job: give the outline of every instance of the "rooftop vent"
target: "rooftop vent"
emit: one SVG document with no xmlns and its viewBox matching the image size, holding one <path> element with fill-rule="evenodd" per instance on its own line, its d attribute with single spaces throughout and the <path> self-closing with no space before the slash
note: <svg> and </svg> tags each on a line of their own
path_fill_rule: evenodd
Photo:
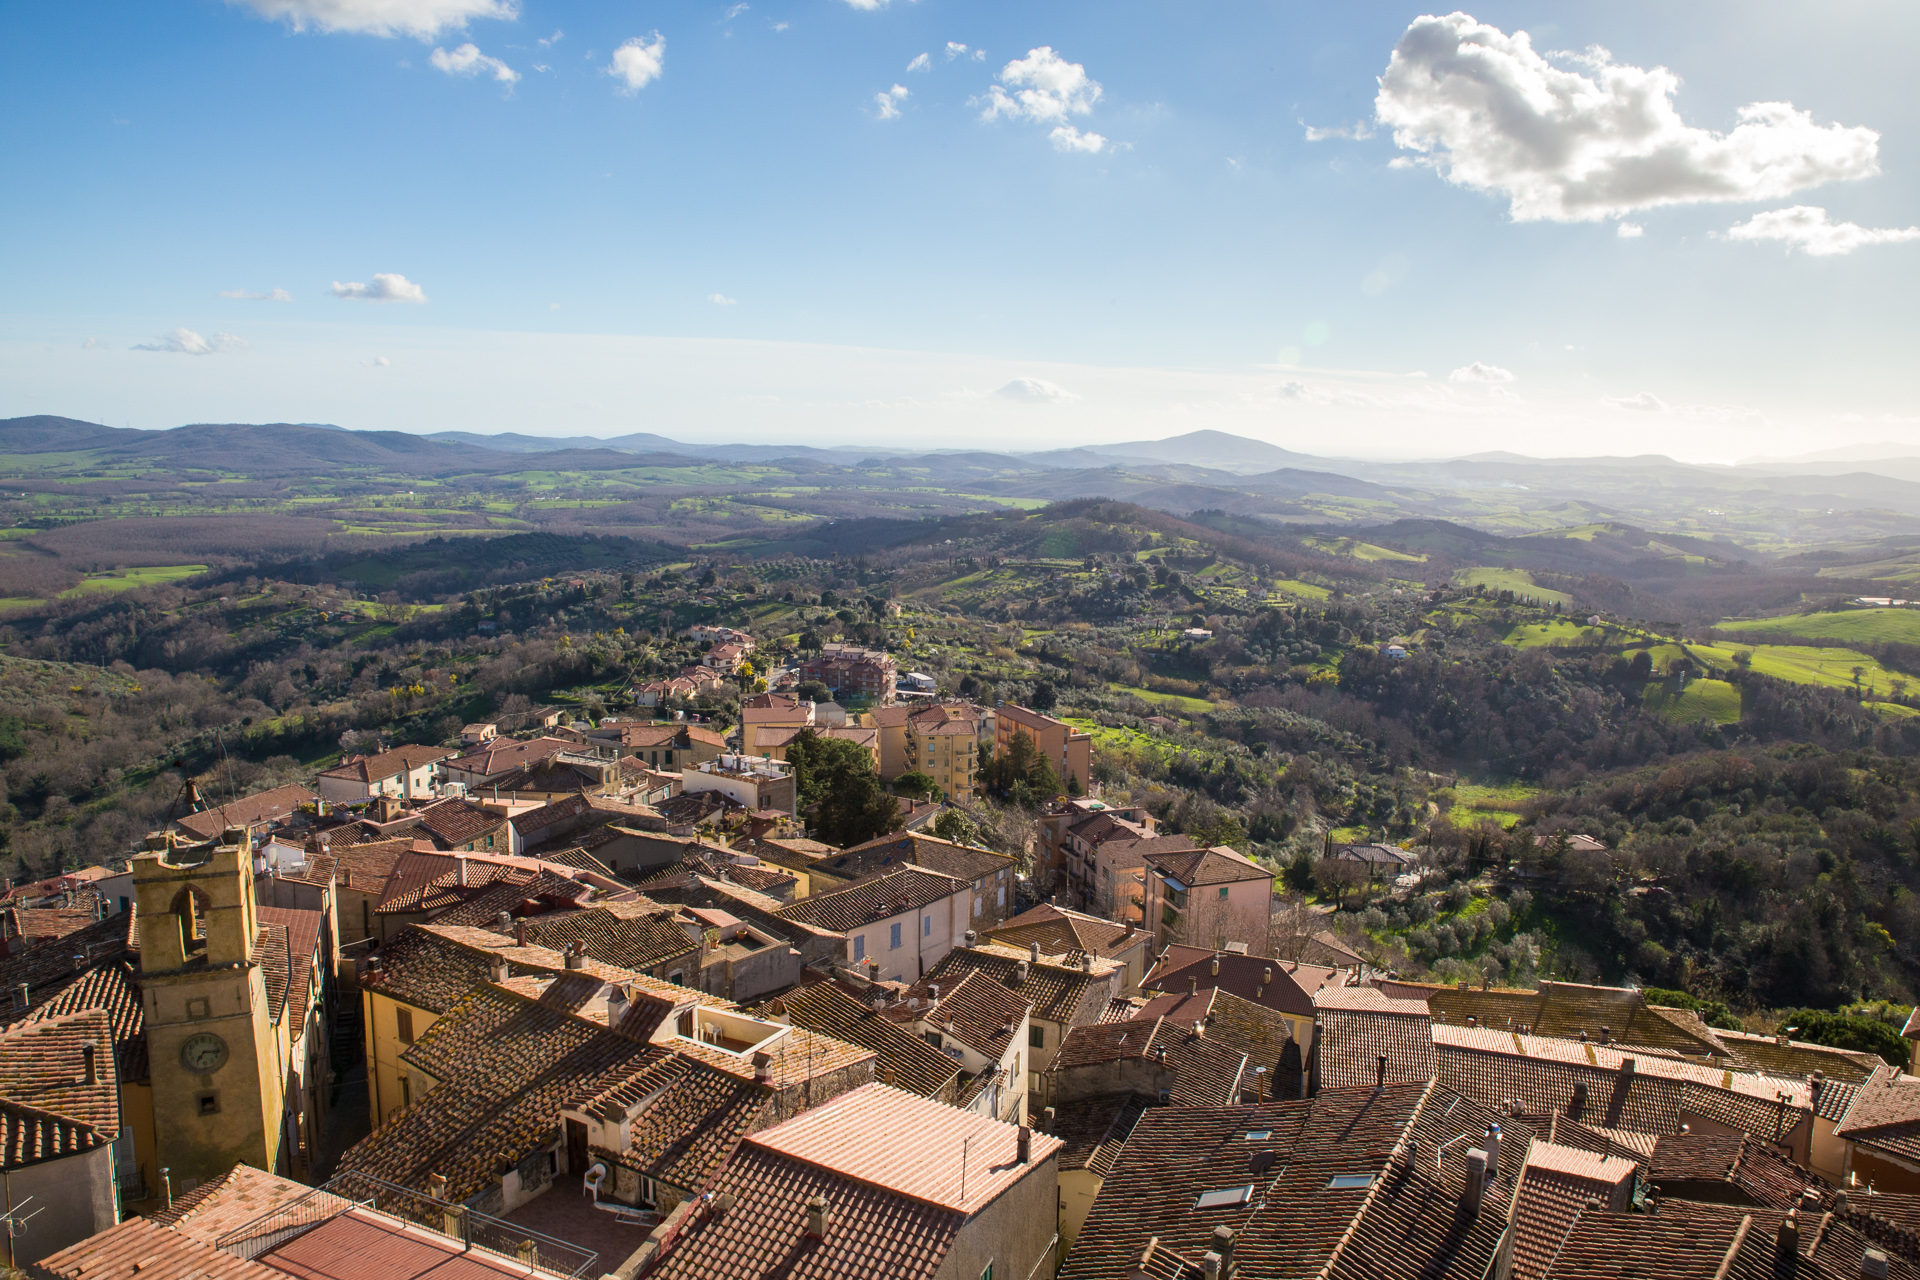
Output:
<svg viewBox="0 0 1920 1280">
<path fill-rule="evenodd" d="M 1476 1217 L 1480 1210 L 1488 1177 L 1488 1153 L 1475 1147 L 1467 1152 L 1467 1168 L 1461 1195 L 1462 1210 L 1468 1218 Z"/>
<path fill-rule="evenodd" d="M 831 1220 L 831 1216 L 823 1196 L 816 1192 L 807 1200 L 805 1238 L 814 1241 L 823 1241 Z"/>
</svg>

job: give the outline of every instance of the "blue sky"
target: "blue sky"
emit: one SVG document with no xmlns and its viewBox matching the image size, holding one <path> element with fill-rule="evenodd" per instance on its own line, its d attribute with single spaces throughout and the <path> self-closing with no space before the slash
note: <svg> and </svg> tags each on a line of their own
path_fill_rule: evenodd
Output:
<svg viewBox="0 0 1920 1280">
<path fill-rule="evenodd" d="M 1539 454 L 1657 451 L 1715 460 L 1881 439 L 1918 447 L 1912 299 L 1920 276 L 1920 112 L 1905 84 L 1920 15 L 1906 4 L 1481 5 L 1454 20 L 1389 5 L 768 0 L 747 5 L 461 0 L 163 0 L 79 4 L 10 2 L 0 9 L 0 245 L 0 415 L 47 412 L 150 428 L 206 420 L 332 421 L 349 427 L 1024 448 L 1220 427 L 1312 452 L 1408 456 L 1509 448 Z"/>
</svg>

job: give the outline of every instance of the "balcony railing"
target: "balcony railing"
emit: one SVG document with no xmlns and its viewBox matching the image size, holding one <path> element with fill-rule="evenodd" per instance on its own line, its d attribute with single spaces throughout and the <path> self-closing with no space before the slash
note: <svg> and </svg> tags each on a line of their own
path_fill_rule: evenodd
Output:
<svg viewBox="0 0 1920 1280">
<path fill-rule="evenodd" d="M 442 1234 L 465 1249 L 479 1249 L 564 1278 L 596 1274 L 599 1254 L 477 1211 L 464 1204 L 448 1201 L 362 1173 L 346 1173 L 300 1198 L 228 1232 L 215 1241 L 215 1247 L 234 1257 L 250 1261 L 355 1208 L 369 1209 L 408 1224 Z"/>
</svg>

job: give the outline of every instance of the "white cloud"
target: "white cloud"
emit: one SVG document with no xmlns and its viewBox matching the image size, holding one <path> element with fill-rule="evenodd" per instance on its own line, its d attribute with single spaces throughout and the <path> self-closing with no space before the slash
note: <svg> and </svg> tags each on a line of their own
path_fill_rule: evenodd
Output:
<svg viewBox="0 0 1920 1280">
<path fill-rule="evenodd" d="M 1372 122 L 1360 121 L 1350 125 L 1319 127 L 1308 125 L 1301 121 L 1306 141 L 1317 142 L 1335 138 L 1347 139 L 1359 141 L 1368 139 L 1373 136 Z"/>
<path fill-rule="evenodd" d="M 427 299 L 421 287 L 397 273 L 374 273 L 371 284 L 334 282 L 331 287 L 332 294 L 340 299 L 379 302 L 425 303 Z"/>
<path fill-rule="evenodd" d="M 909 90 L 895 83 L 889 90 L 875 94 L 876 116 L 883 121 L 900 117 L 899 103 L 910 96 Z"/>
<path fill-rule="evenodd" d="M 502 61 L 481 53 L 475 44 L 470 42 L 459 46 L 450 53 L 436 47 L 428 58 L 432 66 L 450 75 L 473 76 L 486 72 L 498 81 L 509 84 L 516 82 L 522 77 Z"/>
<path fill-rule="evenodd" d="M 96 338 L 90 336 L 82 345 L 82 350 L 99 348 L 103 346 Z"/>
<path fill-rule="evenodd" d="M 1456 383 L 1465 383 L 1495 386 L 1516 381 L 1517 375 L 1506 369 L 1477 361 L 1466 366 L 1453 370 L 1449 375 L 1449 381 Z"/>
<path fill-rule="evenodd" d="M 852 8 L 863 11 L 876 11 L 887 7 L 889 0 L 846 0 L 847 4 Z"/>
<path fill-rule="evenodd" d="M 1104 136 L 1092 131 L 1083 132 L 1070 125 L 1059 125 L 1049 132 L 1049 137 L 1055 149 L 1063 152 L 1098 153 L 1107 146 L 1108 141 Z"/>
<path fill-rule="evenodd" d="M 1065 403 L 1079 398 L 1056 384 L 1043 379 L 1019 377 L 1003 385 L 994 393 L 999 397 L 1026 403 Z"/>
<path fill-rule="evenodd" d="M 538 39 L 536 43 L 543 47 L 550 47 L 560 42 L 564 37 L 564 33 L 561 29 L 556 29 L 552 36 Z"/>
<path fill-rule="evenodd" d="M 1083 65 L 1065 61 L 1048 46 L 1032 49 L 1026 57 L 1008 62 L 999 75 L 1000 84 L 991 86 L 980 118 L 989 121 L 1004 117 L 1041 123 L 1065 124 L 1070 114 L 1087 115 L 1104 92 L 1100 84 L 1087 76 Z"/>
<path fill-rule="evenodd" d="M 723 17 L 723 21 L 730 21 L 749 10 L 750 6 L 746 3 L 736 3 L 728 8 Z"/>
<path fill-rule="evenodd" d="M 1784 243 L 1790 251 L 1797 248 L 1809 256 L 1834 256 L 1848 254 L 1859 247 L 1903 242 L 1920 239 L 1920 225 L 1903 228 L 1867 228 L 1851 222 L 1833 223 L 1824 208 L 1804 205 L 1759 213 L 1725 233 L 1727 239 L 1756 242 L 1775 241 Z"/>
<path fill-rule="evenodd" d="M 665 39 L 657 30 L 645 39 L 637 37 L 629 40 L 615 51 L 606 72 L 624 82 L 622 93 L 633 94 L 663 73 Z"/>
<path fill-rule="evenodd" d="M 135 345 L 132 350 L 200 356 L 241 351 L 248 345 L 242 338 L 226 333 L 216 333 L 211 340 L 192 330 L 182 327 L 156 339 L 153 343 Z"/>
<path fill-rule="evenodd" d="M 228 0 L 243 4 L 265 18 L 283 20 L 298 31 L 313 29 L 384 36 L 407 35 L 429 40 L 445 29 L 461 29 L 472 19 L 515 19 L 519 15 L 516 0 Z"/>
<path fill-rule="evenodd" d="M 267 292 L 252 292 L 244 290 L 229 290 L 221 291 L 216 295 L 222 299 L 248 301 L 260 301 L 286 303 L 293 301 L 291 294 L 283 288 L 275 288 Z"/>
<path fill-rule="evenodd" d="M 1618 237 L 1624 239 L 1641 238 L 1644 234 L 1645 229 L 1643 225 L 1631 222 L 1623 222 L 1617 224 L 1616 233 Z"/>
<path fill-rule="evenodd" d="M 1510 35 L 1458 12 L 1445 17 L 1422 16 L 1411 24 L 1394 49 L 1375 102 L 1378 119 L 1394 129 L 1394 141 L 1454 184 L 1508 196 L 1515 221 L 1597 221 L 1663 205 L 1770 199 L 1821 183 L 1877 174 L 1878 133 L 1865 127 L 1821 126 L 1789 103 L 1754 103 L 1739 109 L 1737 126 L 1727 133 L 1687 125 L 1674 107 L 1679 78 L 1665 67 L 1646 69 L 1613 62 L 1608 51 L 1596 47 L 1584 55 L 1558 55 L 1582 69 L 1562 69 L 1534 50 L 1525 31 Z"/>
<path fill-rule="evenodd" d="M 931 59 L 928 53 L 922 52 L 911 60 L 906 67 L 906 72 L 928 72 L 931 67 Z"/>
<path fill-rule="evenodd" d="M 709 295 L 707 300 L 713 304 L 723 306 L 732 306 L 737 304 L 737 299 L 716 292 Z"/>
<path fill-rule="evenodd" d="M 388 357 L 382 356 L 378 356 L 369 361 L 364 362 L 368 367 L 381 368 L 389 368 L 391 363 Z"/>
<path fill-rule="evenodd" d="M 963 57 L 973 61 L 983 61 L 986 55 L 984 50 L 972 49 L 964 43 L 949 41 L 945 47 L 945 54 L 946 60 L 951 61 Z"/>
<path fill-rule="evenodd" d="M 1602 403 L 1618 409 L 1647 413 L 1666 413 L 1670 407 L 1658 397 L 1650 393 L 1643 392 L 1629 397 L 1603 397 Z"/>
</svg>

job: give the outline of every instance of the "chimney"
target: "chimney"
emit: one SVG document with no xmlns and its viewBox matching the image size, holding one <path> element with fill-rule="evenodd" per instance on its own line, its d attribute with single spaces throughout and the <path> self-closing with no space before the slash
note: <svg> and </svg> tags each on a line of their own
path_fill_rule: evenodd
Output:
<svg viewBox="0 0 1920 1280">
<path fill-rule="evenodd" d="M 1584 1113 L 1588 1094 L 1586 1082 L 1576 1082 L 1573 1087 L 1573 1093 L 1567 1109 L 1567 1114 L 1570 1119 L 1579 1120 Z"/>
<path fill-rule="evenodd" d="M 1220 1257 L 1222 1277 L 1230 1277 L 1234 1269 L 1234 1250 L 1236 1234 L 1233 1228 L 1223 1224 L 1214 1227 L 1210 1252 Z"/>
<path fill-rule="evenodd" d="M 1817 1112 L 1824 1092 L 1825 1080 L 1823 1072 L 1816 1070 L 1809 1075 L 1810 1109 Z"/>
<path fill-rule="evenodd" d="M 96 1057 L 97 1053 L 95 1044 L 88 1043 L 82 1046 L 82 1056 L 84 1079 L 84 1083 L 89 1086 L 97 1085 L 99 1080 Z"/>
<path fill-rule="evenodd" d="M 1781 1221 L 1776 1235 L 1775 1248 L 1774 1275 L 1777 1280 L 1787 1280 L 1796 1275 L 1799 1258 L 1799 1227 L 1797 1210 L 1789 1210 Z"/>
<path fill-rule="evenodd" d="M 1219 958 L 1216 954 L 1211 961 L 1211 976 L 1218 978 L 1220 970 L 1220 965 Z"/>
<path fill-rule="evenodd" d="M 977 942 L 977 932 L 971 929 L 965 930 L 963 946 L 970 949 L 976 946 Z"/>
<path fill-rule="evenodd" d="M 1224 1261 L 1217 1253 L 1209 1252 L 1203 1255 L 1201 1263 L 1202 1280 L 1224 1280 Z"/>
<path fill-rule="evenodd" d="M 496 957 L 492 963 L 491 969 L 492 981 L 496 983 L 504 983 L 511 975 L 511 965 L 505 957 Z"/>
<path fill-rule="evenodd" d="M 1039 964 L 1041 956 L 1041 949 L 1038 942 L 1030 943 L 1029 952 L 1029 962 L 1033 964 Z"/>
<path fill-rule="evenodd" d="M 448 1180 L 444 1174 L 434 1173 L 429 1176 L 429 1193 L 434 1199 L 444 1200 L 447 1192 Z"/>
<path fill-rule="evenodd" d="M 458 888 L 463 889 L 469 888 L 468 867 L 468 859 L 464 856 L 456 855 L 456 884 Z"/>
<path fill-rule="evenodd" d="M 1131 939 L 1135 931 L 1135 924 L 1129 919 L 1124 926 L 1123 939 Z"/>
<path fill-rule="evenodd" d="M 1028 978 L 1030 970 L 1030 961 L 1023 960 L 1016 963 L 1015 970 L 1015 978 L 1016 984 L 1023 984 Z"/>
<path fill-rule="evenodd" d="M 629 1000 L 628 994 L 625 987 L 618 984 L 609 984 L 606 996 L 607 1022 L 609 1027 L 617 1026 L 626 1011 Z"/>
<path fill-rule="evenodd" d="M 1016 1158 L 1019 1164 L 1027 1164 L 1031 1161 L 1032 1129 L 1026 1125 L 1019 1125 L 1017 1132 Z"/>
<path fill-rule="evenodd" d="M 513 919 L 509 911 L 503 910 L 497 914 L 496 920 L 498 927 L 503 933 L 507 931 L 511 928 Z"/>
<path fill-rule="evenodd" d="M 930 1005 L 937 1004 L 940 998 L 940 988 L 938 984 L 929 984 L 927 990 Z"/>
<path fill-rule="evenodd" d="M 806 1240 L 823 1241 L 830 1221 L 830 1215 L 823 1196 L 816 1192 L 807 1200 L 807 1224 L 805 1234 Z"/>
<path fill-rule="evenodd" d="M 1611 1040 L 1611 1028 L 1603 1025 L 1600 1029 L 1600 1044 L 1603 1046 L 1609 1045 Z"/>
<path fill-rule="evenodd" d="M 1042 1114 L 1041 1128 L 1043 1132 L 1051 1133 L 1055 1125 L 1057 1112 L 1055 1108 L 1050 1106 L 1043 1109 Z"/>
<path fill-rule="evenodd" d="M 29 985 L 23 982 L 15 985 L 13 989 L 14 1007 L 15 1011 L 24 1011 L 29 1006 Z"/>
<path fill-rule="evenodd" d="M 1489 1180 L 1498 1177 L 1502 1137 L 1500 1126 L 1496 1123 L 1489 1125 L 1484 1136 L 1485 1166 L 1485 1178 Z"/>
<path fill-rule="evenodd" d="M 1475 1147 L 1467 1152 L 1467 1167 L 1461 1195 L 1462 1209 L 1467 1217 L 1476 1218 L 1480 1210 L 1488 1174 L 1488 1153 Z"/>
<path fill-rule="evenodd" d="M 1377 1055 L 1376 1064 L 1377 1071 L 1376 1082 L 1376 1088 L 1383 1088 L 1388 1064 L 1388 1058 L 1386 1054 Z"/>
<path fill-rule="evenodd" d="M 1081 970 L 1086 973 L 1091 973 L 1093 968 L 1093 959 L 1092 954 L 1083 952 L 1081 959 Z"/>
<path fill-rule="evenodd" d="M 1261 981 L 1261 986 L 1269 985 L 1272 981 L 1272 967 L 1269 965 L 1263 968 L 1263 973 Z"/>
<path fill-rule="evenodd" d="M 1859 1272 L 1860 1280 L 1885 1280 L 1889 1273 L 1889 1262 L 1886 1252 L 1876 1248 L 1869 1248 L 1864 1251 L 1861 1261 Z"/>
<path fill-rule="evenodd" d="M 513 930 L 516 946 L 523 947 L 527 946 L 526 929 L 526 923 L 524 919 L 516 919 L 513 924 Z"/>
<path fill-rule="evenodd" d="M 1189 996 L 1197 995 L 1197 976 L 1190 976 L 1190 987 Z"/>
<path fill-rule="evenodd" d="M 764 1051 L 757 1051 L 753 1056 L 752 1060 L 755 1082 L 762 1085 L 772 1086 L 772 1055 Z"/>
<path fill-rule="evenodd" d="M 881 1083 L 893 1087 L 896 1083 L 895 1069 L 890 1065 L 882 1066 L 881 1075 Z"/>
<path fill-rule="evenodd" d="M 1635 1059 L 1628 1057 L 1623 1058 L 1618 1069 L 1619 1087 L 1623 1090 L 1631 1086 L 1636 1066 Z"/>
</svg>

